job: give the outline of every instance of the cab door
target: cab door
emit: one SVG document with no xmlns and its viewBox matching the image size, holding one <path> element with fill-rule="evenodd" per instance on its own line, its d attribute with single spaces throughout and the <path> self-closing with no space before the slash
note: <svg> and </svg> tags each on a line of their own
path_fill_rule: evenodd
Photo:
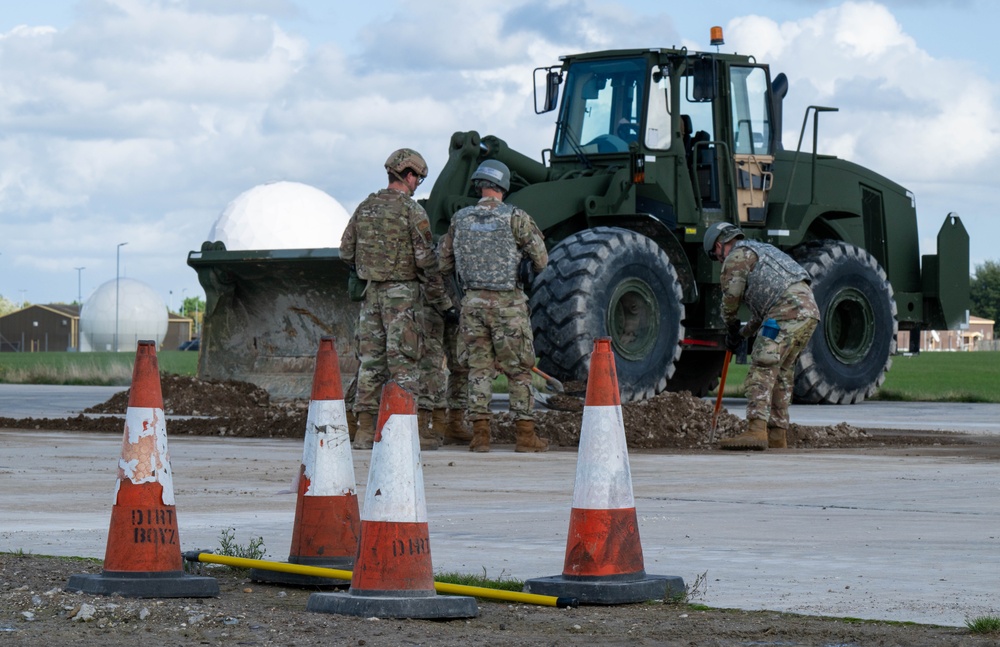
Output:
<svg viewBox="0 0 1000 647">
<path fill-rule="evenodd" d="M 761 66 L 741 66 L 735 65 L 730 68 L 730 108 L 733 158 L 737 203 L 737 211 L 740 225 L 761 226 L 765 224 L 768 196 L 773 182 L 772 169 L 774 160 L 771 105 L 769 76 L 766 68 Z"/>
</svg>

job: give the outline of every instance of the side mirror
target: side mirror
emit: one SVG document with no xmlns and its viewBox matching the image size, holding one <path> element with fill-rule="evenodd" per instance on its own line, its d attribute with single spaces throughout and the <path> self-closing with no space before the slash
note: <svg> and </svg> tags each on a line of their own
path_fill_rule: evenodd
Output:
<svg viewBox="0 0 1000 647">
<path fill-rule="evenodd" d="M 562 80 L 561 67 L 551 67 L 547 68 L 537 68 L 534 70 L 535 88 L 534 99 L 535 97 L 535 110 L 536 114 L 541 114 L 555 110 L 558 104 L 559 90 Z M 539 90 L 540 83 L 538 73 L 543 71 L 545 72 L 544 83 L 544 94 L 540 103 Z"/>
<path fill-rule="evenodd" d="M 709 57 L 695 59 L 693 69 L 693 101 L 698 102 L 709 102 L 714 100 L 716 96 L 716 79 L 714 59 Z"/>
</svg>

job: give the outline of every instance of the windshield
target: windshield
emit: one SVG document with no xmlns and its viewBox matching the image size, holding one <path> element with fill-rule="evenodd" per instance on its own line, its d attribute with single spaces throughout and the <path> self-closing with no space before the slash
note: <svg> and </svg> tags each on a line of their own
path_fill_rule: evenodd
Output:
<svg viewBox="0 0 1000 647">
<path fill-rule="evenodd" d="M 771 125 L 767 75 L 762 67 L 743 67 L 733 66 L 731 70 L 731 95 L 734 142 L 734 153 L 739 154 L 771 155 Z"/>
<path fill-rule="evenodd" d="M 554 155 L 565 155 L 627 152 L 629 143 L 638 138 L 646 72 L 646 64 L 642 58 L 606 61 L 591 61 L 572 64 L 568 72 L 554 148 Z"/>
</svg>

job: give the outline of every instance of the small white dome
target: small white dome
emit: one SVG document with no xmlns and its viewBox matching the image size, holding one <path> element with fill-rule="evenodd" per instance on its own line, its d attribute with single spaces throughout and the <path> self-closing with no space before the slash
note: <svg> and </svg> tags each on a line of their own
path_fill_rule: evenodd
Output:
<svg viewBox="0 0 1000 647">
<path fill-rule="evenodd" d="M 135 352 L 139 340 L 154 340 L 158 346 L 163 342 L 168 326 L 167 306 L 159 295 L 152 287 L 138 280 L 127 278 L 121 278 L 108 281 L 99 286 L 83 305 L 80 315 L 81 351 L 109 351 L 114 350 L 117 317 L 118 350 Z"/>
<path fill-rule="evenodd" d="M 314 248 L 339 247 L 341 237 L 350 217 L 345 208 L 336 200 L 320 189 L 298 182 L 280 181 L 256 186 L 241 194 L 231 201 L 213 225 L 208 237 L 208 241 L 224 243 L 227 250 L 308 249 Z"/>
</svg>

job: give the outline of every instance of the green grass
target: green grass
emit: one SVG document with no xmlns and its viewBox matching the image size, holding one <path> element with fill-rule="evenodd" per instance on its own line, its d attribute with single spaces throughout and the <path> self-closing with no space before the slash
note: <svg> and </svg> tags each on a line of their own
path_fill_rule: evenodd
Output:
<svg viewBox="0 0 1000 647">
<path fill-rule="evenodd" d="M 92 353 L 64 352 L 38 352 L 34 353 L 0 353 L 0 383 L 13 383 L 116 386 L 130 385 L 134 358 L 134 353 L 96 352 Z M 185 351 L 161 351 L 157 355 L 160 372 L 192 376 L 197 374 L 198 353 Z"/>
<path fill-rule="evenodd" d="M 1000 617 L 996 616 L 980 616 L 975 618 L 966 620 L 966 625 L 970 632 L 976 634 L 987 634 L 1000 633 Z"/>
<path fill-rule="evenodd" d="M 896 355 L 884 383 L 872 399 L 887 401 L 958 402 L 1000 403 L 1000 352 L 983 351 L 979 352 L 924 352 L 914 356 Z M 730 363 L 724 394 L 728 397 L 744 397 L 743 383 L 749 366 Z"/>
<path fill-rule="evenodd" d="M 36 558 L 68 561 L 75 562 L 82 562 L 99 564 L 103 562 L 103 559 L 99 558 L 76 556 L 57 556 L 32 553 L 30 550 L 26 551 L 22 548 L 14 551 L 0 551 L 0 555 L 10 555 L 17 558 L 31 557 Z"/>
<path fill-rule="evenodd" d="M 523 592 L 524 581 L 505 576 L 502 572 L 498 578 L 487 578 L 485 567 L 481 575 L 452 572 L 439 573 L 433 578 L 438 582 L 463 586 L 479 587 L 505 591 Z"/>
<path fill-rule="evenodd" d="M 262 537 L 250 538 L 248 544 L 244 545 L 237 543 L 235 536 L 236 529 L 231 527 L 222 531 L 219 538 L 220 542 L 220 547 L 218 554 L 224 556 L 258 560 L 263 560 L 266 555 L 266 548 Z"/>
<path fill-rule="evenodd" d="M 959 402 L 1000 402 L 1000 352 L 983 351 L 979 352 L 924 352 L 914 356 L 895 356 L 885 382 L 874 398 L 881 400 Z"/>
</svg>

